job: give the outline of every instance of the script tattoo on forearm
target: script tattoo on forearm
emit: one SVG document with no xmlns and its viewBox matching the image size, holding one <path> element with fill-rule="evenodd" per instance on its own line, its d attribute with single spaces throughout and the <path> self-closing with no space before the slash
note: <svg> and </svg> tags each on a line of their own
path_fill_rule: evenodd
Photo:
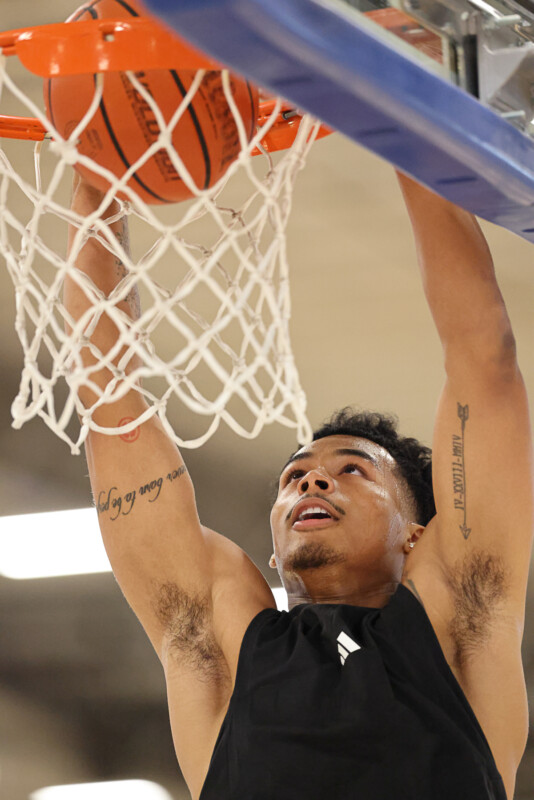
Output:
<svg viewBox="0 0 534 800">
<path fill-rule="evenodd" d="M 466 423 L 469 418 L 469 406 L 457 403 L 457 413 L 461 423 L 461 435 L 453 434 L 452 441 L 452 453 L 454 460 L 452 463 L 452 475 L 453 481 L 454 503 L 455 509 L 463 512 L 463 519 L 462 523 L 459 527 L 465 540 L 469 538 L 471 530 L 467 525 L 466 509 L 467 503 L 466 470 L 465 472 L 465 431 Z"/>
<path fill-rule="evenodd" d="M 186 467 L 183 465 L 177 469 L 170 472 L 165 476 L 161 476 L 145 483 L 136 489 L 133 489 L 123 494 L 119 493 L 117 487 L 114 486 L 109 489 L 103 490 L 99 493 L 96 505 L 98 514 L 110 513 L 110 521 L 115 521 L 121 516 L 126 516 L 130 514 L 138 497 L 147 497 L 149 503 L 153 503 L 157 501 L 161 493 L 165 481 L 171 483 L 186 472 Z"/>
</svg>

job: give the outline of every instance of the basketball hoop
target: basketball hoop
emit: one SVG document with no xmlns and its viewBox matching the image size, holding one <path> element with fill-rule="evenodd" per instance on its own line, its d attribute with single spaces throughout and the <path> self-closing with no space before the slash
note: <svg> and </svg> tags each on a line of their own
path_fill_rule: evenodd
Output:
<svg viewBox="0 0 534 800">
<path fill-rule="evenodd" d="M 25 355 L 19 392 L 11 408 L 15 429 L 37 415 L 77 454 L 91 429 L 123 437 L 156 413 L 179 446 L 200 447 L 224 421 L 238 434 L 250 439 L 274 421 L 296 429 L 299 442 L 310 441 L 311 430 L 289 340 L 290 299 L 285 234 L 294 183 L 314 140 L 332 131 L 282 100 L 259 93 L 259 112 L 249 141 L 232 92 L 230 73 L 148 18 L 81 21 L 16 30 L 0 34 L 0 98 L 19 104 L 21 113 L 0 115 L 0 137 L 5 137 L 5 147 L 0 148 L 0 249 L 14 284 L 16 296 L 16 329 Z M 173 126 L 188 107 L 207 73 L 220 70 L 225 97 L 239 131 L 240 153 L 221 178 L 210 188 L 198 188 L 171 141 L 172 131 L 163 125 L 159 142 L 191 191 L 191 200 L 172 206 L 176 218 L 166 222 L 127 183 L 137 164 L 120 177 L 76 150 L 81 135 L 102 99 L 102 80 L 95 79 L 94 97 L 84 116 L 67 136 L 62 135 L 28 91 L 23 90 L 7 69 L 9 56 L 16 56 L 28 71 L 43 78 L 121 72 L 157 116 L 160 111 L 136 72 L 151 70 L 188 70 L 196 74 L 185 99 L 173 118 Z M 112 381 L 89 409 L 81 405 L 79 389 L 95 385 L 79 354 L 104 308 L 120 330 L 117 352 L 123 348 L 139 357 L 141 366 L 129 374 L 117 364 Z M 108 298 L 75 265 L 76 255 L 92 236 L 124 263 L 129 272 Z M 120 202 L 120 215 L 132 216 L 154 233 L 150 248 L 136 257 L 128 257 L 99 216 L 114 197 Z M 100 208 L 85 219 L 70 210 L 68 186 L 71 165 L 93 170 L 110 184 Z M 114 402 L 133 389 L 140 392 L 151 406 L 141 417 L 116 428 L 101 428 L 92 418 L 97 407 Z M 65 323 L 73 323 L 62 302 L 62 286 L 66 273 L 73 277 L 92 301 L 92 313 L 65 333 Z M 175 433 L 167 419 L 168 407 L 175 402 L 209 422 L 203 432 L 188 439 Z M 141 319 L 132 322 L 117 306 L 131 289 L 132 275 L 144 293 Z M 27 157 L 8 140 L 35 141 L 34 176 L 27 177 Z M 170 285 L 163 282 L 158 270 L 170 252 L 175 272 Z M 65 257 L 67 223 L 78 229 L 71 256 Z M 161 349 L 153 344 L 163 325 L 174 346 Z"/>
</svg>

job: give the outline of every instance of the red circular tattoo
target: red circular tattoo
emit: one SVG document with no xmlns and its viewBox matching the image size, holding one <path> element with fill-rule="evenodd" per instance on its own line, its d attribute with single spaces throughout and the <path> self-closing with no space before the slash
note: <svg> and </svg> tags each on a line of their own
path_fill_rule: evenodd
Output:
<svg viewBox="0 0 534 800">
<path fill-rule="evenodd" d="M 139 438 L 140 432 L 140 427 L 136 427 L 136 428 L 126 433 L 119 435 L 119 438 L 127 443 L 131 443 L 135 441 Z M 135 418 L 127 417 L 120 420 L 119 427 L 127 424 L 134 421 Z"/>
</svg>

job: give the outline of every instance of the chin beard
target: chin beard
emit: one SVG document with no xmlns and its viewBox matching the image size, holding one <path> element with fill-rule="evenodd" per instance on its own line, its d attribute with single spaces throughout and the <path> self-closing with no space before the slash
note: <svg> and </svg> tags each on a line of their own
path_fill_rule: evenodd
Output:
<svg viewBox="0 0 534 800">
<path fill-rule="evenodd" d="M 305 570 L 314 569 L 344 562 L 345 558 L 342 554 L 321 542 L 307 542 L 299 547 L 295 552 L 290 555 L 288 559 L 284 564 L 284 571 L 294 572 L 298 573 Z"/>
</svg>

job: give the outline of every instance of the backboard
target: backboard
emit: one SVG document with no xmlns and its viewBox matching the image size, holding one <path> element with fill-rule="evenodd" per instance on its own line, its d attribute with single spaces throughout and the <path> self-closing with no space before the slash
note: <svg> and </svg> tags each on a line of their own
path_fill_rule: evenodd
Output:
<svg viewBox="0 0 534 800">
<path fill-rule="evenodd" d="M 145 0 L 145 5 L 202 50 L 317 117 L 444 196 L 480 216 L 534 242 L 534 11 L 526 0 L 298 0 Z"/>
</svg>

